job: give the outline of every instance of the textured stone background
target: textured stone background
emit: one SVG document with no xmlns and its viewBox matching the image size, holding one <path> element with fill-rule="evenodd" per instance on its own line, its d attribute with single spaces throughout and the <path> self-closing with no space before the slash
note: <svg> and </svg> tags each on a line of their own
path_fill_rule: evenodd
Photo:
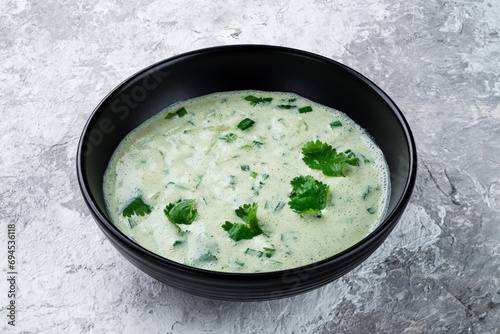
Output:
<svg viewBox="0 0 500 334">
<path fill-rule="evenodd" d="M 500 320 L 500 35 L 500 1 L 432 0 L 275 1 L 139 0 L 133 4 L 108 0 L 79 0 L 13 1 L 0 0 L 0 219 L 0 268 L 1 332 L 44 333 L 369 333 L 381 332 L 406 333 L 499 333 Z M 158 283 L 135 268 L 117 253 L 98 229 L 81 198 L 75 175 L 75 153 L 80 133 L 93 108 L 117 84 L 145 66 L 183 52 L 204 47 L 240 43 L 276 44 L 307 50 L 338 60 L 366 75 L 383 88 L 401 108 L 413 129 L 419 152 L 419 173 L 413 198 L 399 226 L 378 251 L 357 269 L 335 282 L 310 293 L 276 301 L 253 303 L 222 302 L 194 297 Z M 8 223 L 16 222 L 18 274 L 17 327 L 7 326 L 6 310 L 7 300 L 7 227 Z"/>
</svg>

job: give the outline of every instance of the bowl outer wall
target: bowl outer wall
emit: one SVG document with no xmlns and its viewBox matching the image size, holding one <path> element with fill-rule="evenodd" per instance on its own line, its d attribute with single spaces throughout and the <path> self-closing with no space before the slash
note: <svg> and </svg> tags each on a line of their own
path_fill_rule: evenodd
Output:
<svg viewBox="0 0 500 334">
<path fill-rule="evenodd" d="M 212 298 L 232 300 L 259 300 L 283 297 L 307 291 L 332 281 L 349 271 L 367 258 L 386 238 L 400 217 L 411 195 L 416 175 L 416 152 L 415 145 L 409 126 L 394 102 L 372 82 L 353 70 L 330 59 L 306 52 L 287 48 L 268 46 L 243 45 L 211 48 L 195 51 L 167 59 L 144 69 L 123 82 L 98 105 L 84 129 L 77 153 L 77 171 L 80 186 L 85 199 L 97 223 L 114 246 L 132 263 L 151 276 L 167 284 L 191 293 Z M 289 91 L 344 112 L 372 135 L 386 155 L 391 174 L 392 192 L 391 203 L 385 220 L 374 232 L 357 244 L 341 253 L 312 265 L 280 272 L 251 274 L 220 273 L 184 266 L 152 253 L 134 243 L 109 222 L 102 194 L 102 176 L 112 153 L 123 137 L 140 124 L 172 103 L 216 92 L 243 89 L 253 89 L 273 91 Z"/>
</svg>

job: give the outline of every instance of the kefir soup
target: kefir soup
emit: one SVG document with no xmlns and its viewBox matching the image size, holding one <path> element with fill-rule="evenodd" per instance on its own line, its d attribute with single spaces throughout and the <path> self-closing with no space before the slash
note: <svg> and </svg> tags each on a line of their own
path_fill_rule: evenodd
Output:
<svg viewBox="0 0 500 334">
<path fill-rule="evenodd" d="M 390 189 L 388 169 L 382 152 L 367 133 L 343 113 L 291 93 L 255 91 L 237 91 L 213 94 L 174 104 L 138 127 L 124 138 L 112 157 L 104 177 L 104 194 L 109 215 L 116 226 L 131 239 L 145 248 L 168 259 L 187 265 L 214 271 L 237 272 L 266 272 L 288 269 L 310 264 L 334 255 L 352 246 L 367 236 L 383 219 L 388 204 Z"/>
</svg>

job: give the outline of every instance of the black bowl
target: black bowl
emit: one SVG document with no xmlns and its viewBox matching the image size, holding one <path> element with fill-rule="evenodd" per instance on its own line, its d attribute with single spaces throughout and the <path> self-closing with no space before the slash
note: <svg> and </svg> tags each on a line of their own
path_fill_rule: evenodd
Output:
<svg viewBox="0 0 500 334">
<path fill-rule="evenodd" d="M 196 295 L 218 299 L 244 301 L 266 300 L 290 296 L 311 290 L 333 281 L 350 271 L 372 254 L 388 236 L 400 218 L 410 198 L 416 176 L 416 148 L 410 129 L 401 112 L 391 99 L 371 81 L 350 68 L 332 60 L 312 53 L 282 47 L 253 45 L 240 45 L 209 48 L 182 54 L 157 63 L 137 73 L 119 85 L 94 110 L 83 131 L 77 153 L 77 174 L 83 196 L 96 222 L 109 240 L 125 258 L 145 273 L 166 284 Z M 112 154 L 124 136 L 146 120 L 173 103 L 216 92 L 251 89 L 255 90 L 292 92 L 314 101 L 342 111 L 370 133 L 384 153 L 390 170 L 391 184 L 391 198 L 385 219 L 369 236 L 341 253 L 310 265 L 283 271 L 263 273 L 226 273 L 203 270 L 176 263 L 153 253 L 135 243 L 116 228 L 110 220 L 103 198 L 103 175 Z"/>
</svg>

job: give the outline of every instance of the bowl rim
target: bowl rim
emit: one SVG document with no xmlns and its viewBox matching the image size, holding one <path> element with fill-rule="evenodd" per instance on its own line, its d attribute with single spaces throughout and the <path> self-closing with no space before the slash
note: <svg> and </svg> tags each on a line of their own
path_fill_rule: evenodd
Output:
<svg viewBox="0 0 500 334">
<path fill-rule="evenodd" d="M 185 271 L 205 276 L 207 275 L 215 279 L 248 279 L 277 278 L 290 273 L 307 271 L 316 268 L 322 267 L 339 260 L 354 252 L 364 244 L 372 242 L 378 235 L 382 235 L 393 228 L 410 199 L 416 181 L 417 167 L 417 153 L 415 141 L 409 125 L 398 106 L 385 92 L 369 79 L 350 67 L 339 62 L 321 55 L 299 49 L 281 46 L 261 44 L 239 44 L 235 45 L 224 45 L 198 49 L 172 56 L 152 64 L 136 72 L 124 80 L 111 90 L 98 104 L 88 118 L 79 140 L 76 160 L 77 178 L 84 200 L 91 211 L 101 229 L 105 229 L 116 237 L 129 248 L 132 248 L 155 261 L 180 271 Z M 348 248 L 338 253 L 324 259 L 298 267 L 275 271 L 251 273 L 224 272 L 204 269 L 190 266 L 169 259 L 150 251 L 132 240 L 117 228 L 103 213 L 95 203 L 87 182 L 83 165 L 83 146 L 85 138 L 91 124 L 102 108 L 115 93 L 134 79 L 149 71 L 168 63 L 195 55 L 200 56 L 204 54 L 217 53 L 222 52 L 234 52 L 242 51 L 279 53 L 300 56 L 339 67 L 363 82 L 387 103 L 399 122 L 407 141 L 409 153 L 409 171 L 402 194 L 391 213 L 370 233 L 362 239 Z"/>
</svg>

